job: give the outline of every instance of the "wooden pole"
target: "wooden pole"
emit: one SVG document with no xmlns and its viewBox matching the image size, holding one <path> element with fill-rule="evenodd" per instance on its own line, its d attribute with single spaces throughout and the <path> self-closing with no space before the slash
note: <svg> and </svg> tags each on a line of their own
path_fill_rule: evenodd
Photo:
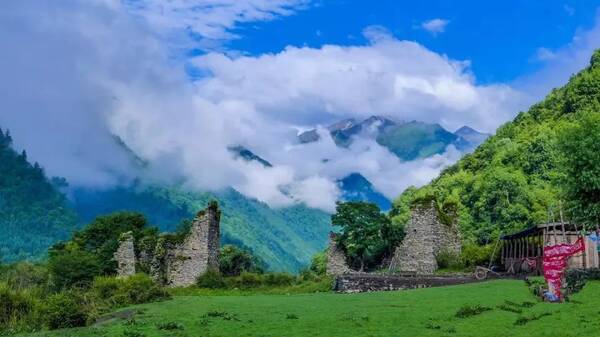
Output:
<svg viewBox="0 0 600 337">
<path fill-rule="evenodd" d="M 562 201 L 560 203 L 559 213 L 560 215 L 561 226 L 563 241 L 563 243 L 569 243 L 567 240 L 566 234 L 564 221 L 563 218 Z"/>
</svg>

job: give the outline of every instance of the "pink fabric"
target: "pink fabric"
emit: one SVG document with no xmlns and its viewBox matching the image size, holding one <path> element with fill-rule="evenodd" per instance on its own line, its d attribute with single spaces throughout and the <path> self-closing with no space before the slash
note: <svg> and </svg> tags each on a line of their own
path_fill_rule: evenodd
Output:
<svg viewBox="0 0 600 337">
<path fill-rule="evenodd" d="M 560 244 L 552 246 L 544 247 L 544 256 L 543 260 L 544 276 L 547 282 L 552 285 L 556 296 L 560 297 L 561 295 L 560 290 L 563 276 L 567 263 L 569 257 L 585 250 L 585 245 L 583 238 L 579 238 L 574 244 Z"/>
</svg>

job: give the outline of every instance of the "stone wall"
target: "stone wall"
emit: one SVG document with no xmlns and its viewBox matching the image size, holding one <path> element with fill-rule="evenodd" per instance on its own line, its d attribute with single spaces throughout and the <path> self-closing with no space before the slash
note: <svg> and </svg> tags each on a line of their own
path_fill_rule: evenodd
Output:
<svg viewBox="0 0 600 337">
<path fill-rule="evenodd" d="M 337 246 L 336 240 L 336 234 L 330 231 L 329 242 L 329 247 L 327 253 L 327 258 L 326 273 L 329 275 L 340 275 L 352 272 L 348 266 L 344 252 Z"/>
<path fill-rule="evenodd" d="M 118 265 L 117 270 L 117 277 L 127 277 L 136 274 L 136 258 L 134 246 L 134 240 L 132 232 L 123 233 L 120 239 L 119 246 L 114 254 L 114 258 L 117 262 Z"/>
<path fill-rule="evenodd" d="M 437 262 L 436 257 L 442 251 L 447 251 L 456 254 L 460 254 L 461 248 L 461 242 L 457 224 L 454 216 L 450 216 L 453 222 L 448 224 L 443 223 L 433 201 L 431 203 L 419 205 L 412 209 L 411 216 L 406 228 L 406 236 L 401 244 L 396 250 L 390 266 L 390 270 L 420 274 L 432 274 L 437 268 Z"/>
<path fill-rule="evenodd" d="M 220 234 L 220 212 L 216 202 L 211 202 L 208 208 L 199 212 L 191 225 L 187 234 L 181 238 L 171 234 L 162 234 L 154 244 L 149 246 L 147 242 L 135 242 L 132 233 L 124 233 L 114 257 L 118 264 L 118 275 L 123 277 L 135 274 L 137 272 L 149 272 L 155 280 L 165 285 L 173 287 L 188 286 L 194 284 L 199 276 L 208 270 L 219 268 Z M 137 257 L 135 251 L 136 245 L 139 252 Z"/>
<path fill-rule="evenodd" d="M 218 269 L 219 265 L 218 261 L 220 246 L 220 229 L 219 223 L 220 213 L 217 206 L 213 204 L 206 209 L 200 212 L 194 220 L 192 224 L 189 232 L 182 243 L 165 247 L 166 251 L 163 260 L 164 265 L 163 268 L 166 285 L 176 287 L 193 285 L 200 275 L 210 269 Z"/>
<path fill-rule="evenodd" d="M 413 276 L 380 275 L 372 274 L 349 274 L 338 276 L 335 281 L 334 291 L 349 293 L 358 292 L 383 291 L 388 291 L 421 288 L 444 286 L 478 282 L 472 275 L 468 276 Z"/>
</svg>

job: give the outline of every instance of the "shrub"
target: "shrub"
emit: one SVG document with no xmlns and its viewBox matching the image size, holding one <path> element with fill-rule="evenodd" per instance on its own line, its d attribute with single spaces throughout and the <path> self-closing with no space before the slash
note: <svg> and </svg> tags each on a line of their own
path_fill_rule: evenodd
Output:
<svg viewBox="0 0 600 337">
<path fill-rule="evenodd" d="M 262 266 L 263 262 L 246 250 L 244 250 L 232 245 L 226 245 L 220 250 L 219 261 L 219 268 L 221 273 L 225 276 L 237 276 L 244 272 L 263 273 L 264 271 Z"/>
<path fill-rule="evenodd" d="M 148 276 L 144 274 L 137 274 L 126 278 L 106 277 L 99 277 L 95 279 L 92 288 L 93 293 L 100 299 L 104 300 L 110 307 L 116 307 L 144 303 L 161 300 L 169 298 L 169 294 L 159 285 Z"/>
<path fill-rule="evenodd" d="M 566 287 L 569 293 L 575 293 L 580 291 L 584 286 L 588 280 L 600 280 L 600 268 L 595 268 L 593 269 L 571 269 L 566 271 Z"/>
<path fill-rule="evenodd" d="M 197 285 L 202 288 L 216 289 L 225 288 L 226 286 L 225 282 L 221 273 L 217 270 L 212 269 L 208 270 L 197 279 Z"/>
<path fill-rule="evenodd" d="M 312 257 L 311 262 L 309 269 L 311 271 L 318 275 L 325 275 L 326 271 L 327 260 L 327 256 L 326 252 L 321 252 L 316 254 Z"/>
<path fill-rule="evenodd" d="M 118 295 L 125 297 L 128 301 L 128 304 L 140 304 L 169 298 L 168 293 L 148 276 L 144 274 L 137 274 L 122 280 L 122 285 L 119 289 Z"/>
<path fill-rule="evenodd" d="M 260 286 L 263 285 L 263 280 L 261 276 L 261 275 L 253 273 L 244 272 L 238 277 L 237 278 L 237 285 L 241 288 L 255 288 Z"/>
<path fill-rule="evenodd" d="M 92 283 L 93 279 L 101 273 L 100 265 L 95 255 L 77 248 L 74 248 L 70 250 L 51 252 L 49 260 L 49 268 L 52 282 L 56 290 L 61 290 L 74 287 L 87 287 Z"/>
<path fill-rule="evenodd" d="M 84 326 L 93 316 L 88 300 L 84 295 L 76 291 L 67 291 L 55 294 L 47 298 L 44 308 L 43 316 L 45 323 L 49 329 L 56 329 L 77 327 Z"/>
<path fill-rule="evenodd" d="M 467 244 L 462 247 L 460 258 L 465 267 L 486 266 L 489 264 L 492 253 L 493 255 L 494 245 L 490 244 L 490 245 L 481 246 L 474 244 Z M 496 254 L 492 262 L 496 261 L 500 253 L 500 249 L 497 249 Z"/>
<path fill-rule="evenodd" d="M 26 291 L 14 290 L 4 283 L 0 283 L 0 330 L 20 330 L 30 324 L 36 324 L 36 321 L 33 316 L 37 308 L 36 304 L 36 300 L 32 293 Z"/>
<path fill-rule="evenodd" d="M 49 276 L 47 267 L 40 264 L 34 264 L 27 262 L 21 262 L 3 267 L 3 270 L 0 276 L 0 280 L 6 282 L 12 289 L 21 290 L 37 287 L 46 287 Z"/>
<path fill-rule="evenodd" d="M 463 266 L 461 262 L 460 258 L 458 254 L 449 250 L 443 249 L 438 254 L 436 257 L 437 264 L 440 269 L 461 269 Z"/>
<path fill-rule="evenodd" d="M 291 285 L 295 282 L 296 278 L 292 275 L 284 273 L 268 273 L 270 274 L 266 274 L 263 276 L 264 282 L 264 284 L 268 286 L 287 286 Z"/>
</svg>

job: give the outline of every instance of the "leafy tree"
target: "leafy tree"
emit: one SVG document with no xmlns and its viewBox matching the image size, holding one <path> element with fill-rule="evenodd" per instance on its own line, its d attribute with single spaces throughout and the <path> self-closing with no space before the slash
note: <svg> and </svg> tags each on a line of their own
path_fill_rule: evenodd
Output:
<svg viewBox="0 0 600 337">
<path fill-rule="evenodd" d="M 157 235 L 157 229 L 148 227 L 145 217 L 141 214 L 133 212 L 119 212 L 112 214 L 98 217 L 91 223 L 83 229 L 75 233 L 70 243 L 69 247 L 75 246 L 95 256 L 99 263 L 101 274 L 106 275 L 114 274 L 116 272 L 117 264 L 113 257 L 114 253 L 117 249 L 119 244 L 119 240 L 122 234 L 128 232 L 133 232 L 134 239 L 139 242 L 142 237 Z M 54 249 L 59 250 L 60 246 Z"/>
<path fill-rule="evenodd" d="M 386 215 L 382 213 L 376 204 L 365 202 L 345 202 L 337 204 L 336 212 L 332 217 L 332 225 L 340 228 L 340 234 L 337 239 L 339 244 L 345 251 L 352 264 L 358 267 L 360 271 L 364 271 L 366 267 L 376 264 L 383 254 L 390 252 L 398 241 L 400 241 L 402 235 L 401 231 L 396 228 L 392 227 L 390 219 Z"/>
<path fill-rule="evenodd" d="M 263 262 L 249 251 L 244 249 L 241 249 L 233 245 L 225 245 L 220 249 L 219 264 L 219 268 L 222 275 L 227 276 L 238 276 L 243 272 L 260 273 L 264 272 Z"/>
<path fill-rule="evenodd" d="M 600 222 L 600 112 L 587 112 L 575 122 L 570 123 L 560 132 L 559 145 L 562 167 L 564 173 L 562 181 L 566 198 L 569 202 L 570 208 L 573 213 L 579 220 L 596 225 Z"/>
<path fill-rule="evenodd" d="M 62 290 L 74 287 L 88 287 L 96 276 L 100 275 L 102 270 L 101 263 L 96 255 L 87 251 L 79 249 L 78 247 L 71 247 L 59 250 L 53 249 L 50 253 L 48 265 L 53 285 L 55 289 Z"/>
<path fill-rule="evenodd" d="M 327 256 L 326 252 L 321 252 L 316 254 L 312 257 L 311 262 L 309 269 L 309 270 L 317 275 L 325 275 L 326 271 L 327 260 Z"/>
</svg>

